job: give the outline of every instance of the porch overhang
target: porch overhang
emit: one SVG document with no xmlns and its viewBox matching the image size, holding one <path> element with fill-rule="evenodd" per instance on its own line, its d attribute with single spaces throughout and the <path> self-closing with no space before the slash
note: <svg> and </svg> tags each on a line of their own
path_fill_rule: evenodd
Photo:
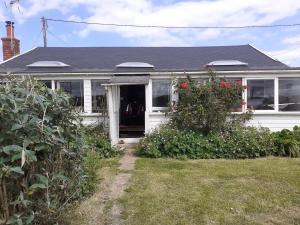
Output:
<svg viewBox="0 0 300 225">
<path fill-rule="evenodd" d="M 136 75 L 138 76 L 132 75 L 116 75 L 112 77 L 107 84 L 103 84 L 103 86 L 108 86 L 125 85 L 145 85 L 149 83 L 149 80 L 150 76 L 148 75 Z"/>
</svg>

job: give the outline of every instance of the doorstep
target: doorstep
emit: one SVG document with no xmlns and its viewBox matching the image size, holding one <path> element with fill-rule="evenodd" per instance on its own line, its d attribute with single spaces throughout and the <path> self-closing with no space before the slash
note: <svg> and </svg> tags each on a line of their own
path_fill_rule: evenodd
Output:
<svg viewBox="0 0 300 225">
<path fill-rule="evenodd" d="M 119 140 L 118 144 L 135 144 L 139 143 L 139 141 L 143 138 L 119 138 Z"/>
</svg>

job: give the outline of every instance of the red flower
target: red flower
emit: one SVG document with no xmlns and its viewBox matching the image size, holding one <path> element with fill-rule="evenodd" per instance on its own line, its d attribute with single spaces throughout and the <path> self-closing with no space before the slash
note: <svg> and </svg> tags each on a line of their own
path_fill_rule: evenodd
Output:
<svg viewBox="0 0 300 225">
<path fill-rule="evenodd" d="M 245 85 L 243 85 L 243 89 L 246 90 L 247 88 L 247 86 Z"/>
<path fill-rule="evenodd" d="M 243 99 L 241 102 L 241 103 L 243 106 L 247 104 L 246 103 Z"/>
<path fill-rule="evenodd" d="M 181 84 L 181 89 L 188 89 L 188 82 L 187 81 L 182 83 Z"/>
<path fill-rule="evenodd" d="M 221 89 L 222 88 L 226 88 L 231 86 L 231 83 L 229 82 L 221 81 L 220 84 Z"/>
<path fill-rule="evenodd" d="M 242 85 L 242 81 L 241 80 L 237 80 L 239 81 L 236 81 L 237 86 L 238 85 Z"/>
</svg>

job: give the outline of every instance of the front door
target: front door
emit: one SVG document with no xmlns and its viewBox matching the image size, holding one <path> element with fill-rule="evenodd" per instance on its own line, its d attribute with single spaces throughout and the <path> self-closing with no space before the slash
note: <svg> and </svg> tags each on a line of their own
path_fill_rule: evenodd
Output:
<svg viewBox="0 0 300 225">
<path fill-rule="evenodd" d="M 120 100 L 119 123 L 119 138 L 138 138 L 143 136 L 145 132 L 145 85 L 121 85 L 120 88 Z"/>
</svg>

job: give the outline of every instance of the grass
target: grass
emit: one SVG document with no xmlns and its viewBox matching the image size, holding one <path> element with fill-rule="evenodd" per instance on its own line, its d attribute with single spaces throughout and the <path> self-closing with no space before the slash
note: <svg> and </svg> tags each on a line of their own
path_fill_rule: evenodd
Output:
<svg viewBox="0 0 300 225">
<path fill-rule="evenodd" d="M 120 200 L 123 204 L 125 211 L 123 215 L 127 225 L 147 225 L 204 224 L 282 224 L 300 224 L 300 159 L 276 158 L 269 159 L 245 160 L 204 160 L 182 161 L 167 159 L 138 159 L 132 177 L 131 184 L 124 197 Z"/>
</svg>

